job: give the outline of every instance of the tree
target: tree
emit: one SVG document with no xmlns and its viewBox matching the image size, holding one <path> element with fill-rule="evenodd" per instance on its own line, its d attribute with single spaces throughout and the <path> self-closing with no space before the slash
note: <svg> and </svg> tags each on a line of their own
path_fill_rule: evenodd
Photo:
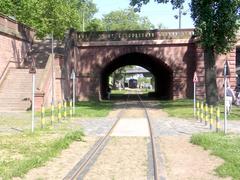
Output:
<svg viewBox="0 0 240 180">
<path fill-rule="evenodd" d="M 202 45 L 204 52 L 205 78 L 205 82 L 207 103 L 212 104 L 216 104 L 218 96 L 217 97 L 217 93 L 215 59 L 215 54 L 225 54 L 231 50 L 236 40 L 236 33 L 239 28 L 239 24 L 236 22 L 239 18 L 239 1 L 235 0 L 192 0 L 191 7 L 192 17 L 195 23 L 196 29 L 196 34 L 199 36 L 201 45 Z"/>
<path fill-rule="evenodd" d="M 65 31 L 70 28 L 73 28 L 79 31 L 82 27 L 82 23 L 81 8 L 84 4 L 88 7 L 87 12 L 85 18 L 88 23 L 88 18 L 91 18 L 96 11 L 96 6 L 92 2 L 92 0 L 42 0 L 0 0 L 0 12 L 1 12 L 9 16 L 13 16 L 17 20 L 35 29 L 36 31 L 36 35 L 41 38 L 53 32 L 55 38 L 61 39 L 64 35 Z"/>
<path fill-rule="evenodd" d="M 199 41 L 204 51 L 205 78 L 206 97 L 208 105 L 215 105 L 218 101 L 216 80 L 215 57 L 216 54 L 223 54 L 229 52 L 233 46 L 236 38 L 236 32 L 239 28 L 239 24 L 237 21 L 239 18 L 239 0 L 192 0 L 190 7 L 191 7 L 191 17 L 193 18 L 196 28 L 196 33 L 198 36 L 200 41 Z M 140 10 L 140 9 L 143 4 L 147 4 L 150 0 L 131 0 L 130 4 L 133 6 L 136 6 L 136 10 Z M 184 2 L 184 0 L 171 0 L 173 8 L 179 8 Z M 171 1 L 169 0 L 157 0 L 158 3 L 166 3 Z"/>
<path fill-rule="evenodd" d="M 118 30 L 146 30 L 153 29 L 154 27 L 154 26 L 147 17 L 142 17 L 137 14 L 132 8 L 127 8 L 129 9 L 113 11 L 108 14 L 104 15 L 104 16 L 102 20 L 103 24 L 107 31 Z"/>
</svg>

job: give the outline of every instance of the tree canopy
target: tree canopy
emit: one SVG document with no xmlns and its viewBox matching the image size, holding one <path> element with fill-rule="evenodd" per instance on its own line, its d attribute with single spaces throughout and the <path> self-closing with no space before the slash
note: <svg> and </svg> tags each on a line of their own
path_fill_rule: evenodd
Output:
<svg viewBox="0 0 240 180">
<path fill-rule="evenodd" d="M 82 30 L 83 22 L 88 23 L 90 18 L 92 18 L 93 14 L 97 11 L 96 5 L 92 3 L 92 0 L 32 0 L 0 0 L 0 12 L 9 16 L 13 17 L 18 21 L 23 23 L 35 29 L 36 31 L 36 35 L 41 38 L 49 34 L 53 33 L 56 38 L 62 38 L 66 29 L 73 28 L 78 30 Z"/>
<path fill-rule="evenodd" d="M 105 30 L 109 31 L 112 30 L 146 30 L 153 29 L 154 27 L 154 26 L 147 17 L 142 17 L 138 14 L 136 12 L 135 13 L 133 8 L 128 8 L 128 9 L 113 11 L 108 14 L 104 15 L 103 19 L 102 19 Z"/>
<path fill-rule="evenodd" d="M 217 103 L 218 99 L 216 80 L 215 54 L 222 54 L 230 52 L 236 39 L 236 33 L 239 28 L 239 24 L 240 2 L 239 0 L 192 0 L 190 4 L 191 10 L 191 17 L 193 18 L 196 29 L 196 34 L 199 38 L 201 44 L 204 51 L 205 78 L 205 83 L 207 103 L 213 105 Z M 161 3 L 166 3 L 170 2 L 173 6 L 173 8 L 180 8 L 184 2 L 184 0 L 155 0 L 156 2 Z M 130 5 L 135 6 L 135 10 L 139 11 L 143 4 L 147 4 L 150 0 L 131 0 Z"/>
</svg>

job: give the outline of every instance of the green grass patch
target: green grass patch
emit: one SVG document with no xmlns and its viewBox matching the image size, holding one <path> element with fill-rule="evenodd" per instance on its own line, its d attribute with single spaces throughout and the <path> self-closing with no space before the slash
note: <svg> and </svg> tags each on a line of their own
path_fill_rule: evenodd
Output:
<svg viewBox="0 0 240 180">
<path fill-rule="evenodd" d="M 194 104 L 192 99 L 183 99 L 179 100 L 174 100 L 164 101 L 160 101 L 160 108 L 162 109 L 170 115 L 168 116 L 175 117 L 176 117 L 188 119 L 193 119 L 194 114 L 193 109 Z M 240 107 L 233 105 L 232 108 L 231 112 L 228 116 L 228 119 L 231 120 L 240 120 Z M 220 119 L 224 120 L 224 106 L 222 102 L 220 104 L 220 109 L 221 113 L 220 115 Z"/>
<path fill-rule="evenodd" d="M 0 179 L 12 179 L 12 177 L 21 177 L 25 174 L 31 169 L 41 166 L 46 162 L 52 158 L 57 156 L 62 150 L 68 148 L 70 144 L 74 141 L 81 140 L 83 135 L 82 131 L 68 131 L 60 129 L 54 130 L 46 129 L 48 130 L 38 130 L 33 133 L 25 132 L 20 134 L 10 135 L 0 135 Z"/>
<path fill-rule="evenodd" d="M 223 177 L 230 176 L 235 180 L 239 180 L 240 178 L 240 136 L 238 135 L 225 135 L 221 133 L 200 133 L 202 134 L 197 134 L 192 136 L 191 141 L 194 144 L 202 146 L 204 149 L 211 150 L 213 155 L 215 155 L 221 157 L 225 161 L 223 165 L 219 166 L 216 170 L 219 176 Z"/>
<path fill-rule="evenodd" d="M 77 102 L 76 104 L 75 113 L 74 117 L 106 117 L 112 109 L 113 107 L 113 103 L 109 101 L 84 101 L 80 102 Z M 48 107 L 45 111 L 45 116 L 47 117 L 51 116 L 51 109 L 49 108 Z M 55 117 L 56 119 L 57 117 L 58 111 L 57 106 L 54 111 Z M 66 112 L 67 110 L 67 116 L 69 116 L 70 112 L 69 103 Z M 41 112 L 40 111 L 35 114 L 39 117 L 41 116 Z M 64 112 L 64 108 L 63 107 L 61 113 L 63 117 Z"/>
<path fill-rule="evenodd" d="M 185 118 L 190 119 L 188 118 L 193 118 L 193 100 L 188 99 L 185 99 L 181 100 L 176 100 L 160 101 L 160 108 L 162 109 L 169 114 L 169 116 L 181 118 Z"/>
<path fill-rule="evenodd" d="M 80 102 L 76 103 L 76 112 L 75 117 L 106 117 L 113 108 L 113 103 L 108 101 L 97 102 L 95 101 L 88 101 L 86 102 Z"/>
</svg>

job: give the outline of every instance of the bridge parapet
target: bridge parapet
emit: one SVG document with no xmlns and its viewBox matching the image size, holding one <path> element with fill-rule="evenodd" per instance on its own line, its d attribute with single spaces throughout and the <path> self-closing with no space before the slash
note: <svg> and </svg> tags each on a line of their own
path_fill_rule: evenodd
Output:
<svg viewBox="0 0 240 180">
<path fill-rule="evenodd" d="M 98 32 L 78 32 L 77 34 L 77 38 L 78 42 L 102 41 L 123 41 L 144 40 L 153 40 L 174 39 L 187 39 L 191 38 L 194 34 L 194 29 L 165 29 L 161 30 L 146 30 L 126 31 L 114 31 L 102 32 L 104 31 Z"/>
</svg>

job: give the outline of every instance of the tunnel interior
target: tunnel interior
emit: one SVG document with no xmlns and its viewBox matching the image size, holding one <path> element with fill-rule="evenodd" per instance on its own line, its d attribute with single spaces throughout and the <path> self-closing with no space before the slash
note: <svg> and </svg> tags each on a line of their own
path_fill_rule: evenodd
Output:
<svg viewBox="0 0 240 180">
<path fill-rule="evenodd" d="M 109 77 L 113 72 L 119 68 L 124 66 L 133 65 L 140 66 L 148 70 L 153 76 L 155 80 L 155 86 L 154 93 L 149 94 L 149 97 L 164 100 L 169 100 L 173 98 L 173 73 L 171 68 L 161 60 L 149 55 L 144 54 L 140 53 L 131 53 L 129 54 L 123 55 L 113 60 L 104 67 L 101 73 L 100 81 L 101 97 L 103 99 L 107 99 L 107 93 L 109 85 Z"/>
</svg>

